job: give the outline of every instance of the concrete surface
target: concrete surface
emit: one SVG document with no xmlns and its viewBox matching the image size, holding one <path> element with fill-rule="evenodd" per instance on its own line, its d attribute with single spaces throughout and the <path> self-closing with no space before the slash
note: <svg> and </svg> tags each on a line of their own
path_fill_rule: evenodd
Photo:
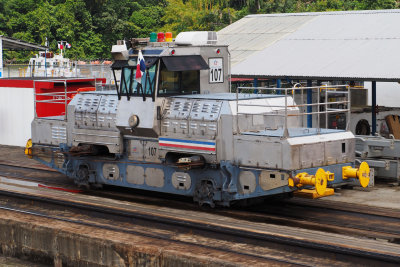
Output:
<svg viewBox="0 0 400 267">
<path fill-rule="evenodd" d="M 24 267 L 28 266 L 33 267 L 44 267 L 51 266 L 53 265 L 36 264 L 29 261 L 22 260 L 14 258 L 2 256 L 0 256 L 0 267 Z"/>
<path fill-rule="evenodd" d="M 370 206 L 390 208 L 396 209 L 400 209 L 400 186 L 391 186 L 387 184 L 379 184 L 371 188 L 361 189 L 363 188 L 347 189 L 341 189 L 339 192 L 332 196 L 326 197 L 324 199 L 342 202 L 367 205 Z"/>
<path fill-rule="evenodd" d="M 47 167 L 43 165 L 32 159 L 29 159 L 24 153 L 24 151 L 25 147 L 16 146 L 0 145 L 0 163 L 7 164 L 15 164 L 23 166 L 34 167 L 42 167 L 47 168 Z"/>
</svg>

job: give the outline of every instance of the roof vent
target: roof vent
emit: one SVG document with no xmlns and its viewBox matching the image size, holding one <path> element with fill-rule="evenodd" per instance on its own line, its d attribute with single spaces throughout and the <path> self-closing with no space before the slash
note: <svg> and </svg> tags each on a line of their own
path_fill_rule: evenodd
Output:
<svg viewBox="0 0 400 267">
<path fill-rule="evenodd" d="M 125 41 L 118 40 L 117 45 L 113 45 L 111 50 L 112 56 L 114 60 L 126 60 L 129 58 L 128 51 Z"/>
<path fill-rule="evenodd" d="M 179 33 L 175 39 L 175 44 L 178 45 L 191 45 L 195 46 L 200 45 L 213 45 L 217 43 L 217 36 L 216 32 L 212 31 L 193 31 L 189 32 L 185 32 Z"/>
</svg>

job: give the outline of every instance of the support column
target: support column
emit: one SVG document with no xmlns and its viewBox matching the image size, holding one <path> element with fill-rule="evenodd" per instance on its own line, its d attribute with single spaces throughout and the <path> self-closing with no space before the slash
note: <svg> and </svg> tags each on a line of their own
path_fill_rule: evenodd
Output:
<svg viewBox="0 0 400 267">
<path fill-rule="evenodd" d="M 277 79 L 276 82 L 276 86 L 277 88 L 281 88 L 281 79 Z M 277 90 L 277 94 L 280 95 L 282 94 L 282 91 L 281 90 Z"/>
<path fill-rule="evenodd" d="M 372 130 L 371 134 L 374 136 L 376 132 L 376 81 L 372 81 Z"/>
<path fill-rule="evenodd" d="M 258 86 L 258 80 L 259 79 L 255 78 L 253 80 L 253 87 L 257 88 Z M 255 89 L 253 91 L 254 94 L 258 93 L 258 91 L 259 90 Z"/>
<path fill-rule="evenodd" d="M 312 104 L 312 89 L 307 89 L 307 104 Z M 307 128 L 312 128 L 312 116 L 313 115 L 309 114 L 307 116 Z M 312 87 L 312 80 L 307 80 L 307 87 Z M 307 106 L 307 113 L 311 113 L 312 111 L 312 106 Z"/>
</svg>

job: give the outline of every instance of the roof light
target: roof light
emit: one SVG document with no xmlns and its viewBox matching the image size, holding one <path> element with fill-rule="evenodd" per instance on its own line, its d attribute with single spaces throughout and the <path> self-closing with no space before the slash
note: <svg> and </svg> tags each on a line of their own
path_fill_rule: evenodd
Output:
<svg viewBox="0 0 400 267">
<path fill-rule="evenodd" d="M 170 32 L 166 32 L 165 35 L 165 41 L 168 42 L 172 42 L 172 33 Z"/>
<path fill-rule="evenodd" d="M 220 52 L 220 49 L 216 49 L 216 54 L 220 54 L 221 50 Z"/>
<path fill-rule="evenodd" d="M 150 35 L 150 42 L 157 42 L 157 33 L 153 32 L 151 32 Z"/>
<path fill-rule="evenodd" d="M 171 55 L 175 55 L 175 49 L 172 49 L 170 53 Z"/>
<path fill-rule="evenodd" d="M 175 44 L 178 45 L 191 45 L 195 46 L 200 45 L 207 45 L 207 44 L 211 45 L 215 45 L 217 42 L 217 36 L 216 32 L 198 31 L 194 31 L 192 32 L 182 32 L 177 35 L 175 39 Z"/>
<path fill-rule="evenodd" d="M 163 32 L 159 32 L 157 35 L 157 41 L 160 42 L 165 42 L 165 36 Z"/>
</svg>

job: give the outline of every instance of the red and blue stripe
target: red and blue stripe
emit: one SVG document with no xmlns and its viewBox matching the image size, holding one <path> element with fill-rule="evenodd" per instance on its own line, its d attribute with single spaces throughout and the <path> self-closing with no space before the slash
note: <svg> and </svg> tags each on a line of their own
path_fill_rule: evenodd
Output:
<svg viewBox="0 0 400 267">
<path fill-rule="evenodd" d="M 170 138 L 159 138 L 159 146 L 162 147 L 169 148 L 184 149 L 188 149 L 202 151 L 208 151 L 215 152 L 216 148 L 215 150 L 216 145 L 215 141 L 203 141 L 189 140 Z"/>
</svg>

